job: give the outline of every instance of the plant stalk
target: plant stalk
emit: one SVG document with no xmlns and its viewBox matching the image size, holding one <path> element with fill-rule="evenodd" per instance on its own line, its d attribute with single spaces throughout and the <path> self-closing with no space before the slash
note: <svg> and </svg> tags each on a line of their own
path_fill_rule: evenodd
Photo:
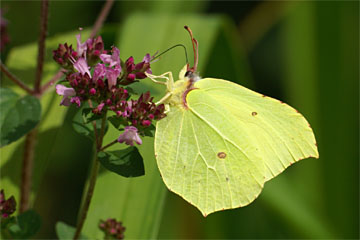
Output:
<svg viewBox="0 0 360 240">
<path fill-rule="evenodd" d="M 80 234 L 84 224 L 91 201 L 95 187 L 96 183 L 97 176 L 100 164 L 98 160 L 96 147 L 95 148 L 95 155 L 93 158 L 92 168 L 90 177 L 89 186 L 87 191 L 85 200 L 80 213 L 75 234 L 73 240 L 79 239 Z M 96 146 L 96 142 L 94 145 Z"/>
<path fill-rule="evenodd" d="M 94 143 L 95 149 L 95 155 L 93 159 L 94 159 L 92 165 L 92 169 L 90 177 L 88 189 L 86 195 L 85 200 L 81 209 L 75 234 L 73 239 L 75 240 L 79 238 L 85 221 L 86 219 L 89 208 L 94 191 L 95 187 L 100 164 L 98 160 L 98 153 L 100 150 L 102 145 L 102 141 L 104 136 L 106 119 L 106 111 L 105 113 L 102 122 L 100 133 Z M 94 126 L 94 131 L 96 131 L 96 123 Z"/>
<path fill-rule="evenodd" d="M 97 19 L 93 27 L 92 31 L 90 35 L 90 38 L 92 38 L 96 35 L 103 25 L 104 22 L 110 11 L 113 4 L 114 0 L 107 0 L 102 9 L 100 13 L 97 18 Z"/>
<path fill-rule="evenodd" d="M 30 208 L 30 199 L 32 183 L 32 178 L 34 161 L 34 157 L 35 147 L 37 139 L 37 131 L 38 133 L 37 127 L 30 132 L 26 136 L 24 148 L 24 155 L 22 169 L 22 176 L 20 200 L 20 212 L 24 212 Z M 34 85 L 34 89 L 31 94 L 38 97 L 40 96 L 40 85 L 42 76 L 44 60 L 45 50 L 45 42 L 47 29 L 48 11 L 48 0 L 43 0 L 41 7 L 40 34 L 38 46 L 38 57 L 36 75 Z"/>
<path fill-rule="evenodd" d="M 9 71 L 7 67 L 1 62 L 0 63 L 0 68 L 3 73 L 11 80 L 21 88 L 27 92 L 28 94 L 33 95 L 34 91 L 30 88 L 24 83 Z"/>
<path fill-rule="evenodd" d="M 107 148 L 117 143 L 118 143 L 118 139 L 116 139 L 114 140 L 108 144 L 101 148 L 100 149 L 99 151 L 103 151 Z"/>
<path fill-rule="evenodd" d="M 35 79 L 34 88 L 35 93 L 39 95 L 41 94 L 41 82 L 42 78 L 44 61 L 45 55 L 45 43 L 47 31 L 48 19 L 48 10 L 49 4 L 48 0 L 42 0 L 41 7 L 41 13 L 40 28 L 40 32 L 38 46 L 38 51 L 37 66 Z"/>
<path fill-rule="evenodd" d="M 22 213 L 30 208 L 30 200 L 32 181 L 32 176 L 33 170 L 32 172 L 34 161 L 35 149 L 37 134 L 37 127 L 27 134 L 25 139 L 23 163 L 22 167 L 21 182 L 20 206 L 20 213 Z"/>
</svg>

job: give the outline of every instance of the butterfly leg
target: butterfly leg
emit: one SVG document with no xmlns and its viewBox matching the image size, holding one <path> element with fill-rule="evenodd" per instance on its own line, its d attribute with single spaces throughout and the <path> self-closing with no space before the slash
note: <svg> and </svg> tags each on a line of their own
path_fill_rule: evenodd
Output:
<svg viewBox="0 0 360 240">
<path fill-rule="evenodd" d="M 167 99 L 171 97 L 172 93 L 170 92 L 169 91 L 166 95 L 157 102 L 156 101 L 156 105 L 164 103 Z"/>
<path fill-rule="evenodd" d="M 165 109 L 164 113 L 167 114 L 170 110 L 170 105 L 169 104 L 165 104 Z"/>
<path fill-rule="evenodd" d="M 164 82 L 156 80 L 156 78 L 164 78 L 162 75 L 158 76 L 157 76 L 150 74 L 149 74 L 145 72 L 146 76 L 152 80 L 154 82 L 158 84 L 165 85 L 167 85 L 167 83 L 168 79 L 165 77 L 167 80 L 166 82 Z"/>
<path fill-rule="evenodd" d="M 162 74 L 158 76 L 156 76 L 151 74 L 145 73 L 152 81 L 158 84 L 164 85 L 167 86 L 167 89 L 169 92 L 173 90 L 173 85 L 174 81 L 173 79 L 172 72 L 167 72 Z M 156 80 L 157 79 L 166 79 L 166 81 L 164 82 Z M 166 76 L 167 75 L 169 76 Z"/>
</svg>

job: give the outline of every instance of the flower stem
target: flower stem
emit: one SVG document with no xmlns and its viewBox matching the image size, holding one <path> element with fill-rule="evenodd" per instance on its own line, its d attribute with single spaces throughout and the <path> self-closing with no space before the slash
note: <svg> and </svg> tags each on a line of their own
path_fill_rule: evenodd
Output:
<svg viewBox="0 0 360 240">
<path fill-rule="evenodd" d="M 40 31 L 39 41 L 38 44 L 38 51 L 37 66 L 35 79 L 34 88 L 35 93 L 39 95 L 41 94 L 41 82 L 43 70 L 44 61 L 45 53 L 45 43 L 47 31 L 48 19 L 48 8 L 49 4 L 48 0 L 42 0 L 41 9 Z"/>
<path fill-rule="evenodd" d="M 97 176 L 100 164 L 98 160 L 96 146 L 95 149 L 95 155 L 93 158 L 92 168 L 90 178 L 89 185 L 86 196 L 85 200 L 81 209 L 77 226 L 75 234 L 73 239 L 75 240 L 79 238 L 82 229 L 84 224 L 91 201 L 95 187 L 96 183 Z M 93 144 L 96 145 L 96 143 Z"/>
<path fill-rule="evenodd" d="M 0 63 L 0 68 L 3 73 L 11 80 L 21 88 L 31 95 L 35 92 L 31 89 L 24 83 L 9 71 L 7 67 L 1 62 Z"/>
<path fill-rule="evenodd" d="M 91 175 L 90 176 L 88 189 L 86 195 L 85 200 L 81 209 L 75 234 L 73 239 L 75 240 L 78 239 L 81 233 L 84 223 L 86 219 L 89 208 L 94 191 L 95 187 L 100 164 L 98 160 L 98 153 L 100 150 L 102 145 L 102 141 L 104 136 L 106 119 L 106 111 L 105 113 L 102 122 L 100 133 L 94 143 L 95 149 L 95 154 L 94 159 L 92 165 Z M 94 131 L 96 131 L 96 125 L 94 125 Z"/>
<path fill-rule="evenodd" d="M 52 78 L 52 79 L 41 87 L 41 94 L 45 94 L 43 93 L 52 86 L 54 85 L 54 83 L 58 81 L 64 74 L 64 69 L 60 69 Z"/>
<path fill-rule="evenodd" d="M 102 9 L 99 15 L 98 16 L 96 21 L 93 27 L 92 31 L 90 35 L 90 38 L 93 38 L 98 32 L 101 28 L 104 22 L 110 11 L 113 4 L 114 0 L 107 0 Z"/>
<path fill-rule="evenodd" d="M 107 116 L 107 112 L 105 112 L 103 117 L 102 120 L 100 134 L 97 148 L 97 152 L 99 152 L 102 147 L 103 139 L 105 131 L 106 123 Z"/>
<path fill-rule="evenodd" d="M 37 135 L 37 127 L 27 134 L 25 139 L 24 154 L 22 169 L 21 179 L 21 183 L 20 206 L 20 213 L 21 213 L 29 209 L 30 205 L 30 195 L 31 191 L 33 167 L 34 155 L 36 141 Z"/>
<path fill-rule="evenodd" d="M 38 133 L 37 127 L 26 135 L 24 147 L 24 155 L 23 160 L 22 171 L 20 205 L 20 212 L 23 212 L 29 209 L 30 205 L 30 199 L 32 183 L 33 167 L 34 163 L 35 147 L 37 139 L 37 131 Z M 48 0 L 43 0 L 41 7 L 41 21 L 40 34 L 38 48 L 38 58 L 36 75 L 34 85 L 34 90 L 31 91 L 31 95 L 39 97 L 40 95 L 40 85 L 42 76 L 44 60 L 45 50 L 45 42 L 47 29 L 48 11 Z M 18 85 L 21 86 L 20 82 L 19 80 Z"/>
<path fill-rule="evenodd" d="M 107 148 L 113 145 L 118 142 L 118 139 L 115 139 L 115 140 L 106 145 L 99 150 L 100 151 L 98 152 L 103 151 Z"/>
</svg>

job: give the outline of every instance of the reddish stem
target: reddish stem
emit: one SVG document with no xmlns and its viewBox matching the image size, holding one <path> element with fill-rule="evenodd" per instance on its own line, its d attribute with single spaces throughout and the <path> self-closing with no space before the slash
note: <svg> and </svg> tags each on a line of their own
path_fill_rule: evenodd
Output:
<svg viewBox="0 0 360 240">
<path fill-rule="evenodd" d="M 24 154 L 22 170 L 20 210 L 21 213 L 29 209 L 30 205 L 30 197 L 31 193 L 32 181 L 33 166 L 35 146 L 37 138 L 37 127 L 26 135 L 24 150 Z M 38 45 L 38 58 L 36 74 L 34 85 L 34 90 L 31 95 L 40 96 L 40 85 L 42 76 L 44 59 L 45 51 L 45 43 L 47 27 L 48 13 L 48 0 L 43 0 L 41 6 L 40 35 Z"/>
<path fill-rule="evenodd" d="M 92 31 L 90 35 L 90 38 L 92 38 L 96 35 L 103 25 L 104 22 L 110 11 L 113 4 L 114 0 L 107 0 L 102 9 L 93 27 Z"/>
<path fill-rule="evenodd" d="M 99 148 L 99 152 L 102 151 L 103 151 L 107 148 L 117 143 L 118 141 L 118 139 L 116 139 L 114 140 L 100 149 Z"/>
<path fill-rule="evenodd" d="M 41 94 L 41 82 L 42 78 L 43 68 L 45 53 L 45 43 L 47 31 L 48 15 L 48 8 L 49 4 L 48 0 L 42 0 L 41 9 L 40 31 L 40 33 L 38 45 L 38 51 L 37 66 L 35 79 L 34 88 L 35 93 L 40 94 Z"/>
<path fill-rule="evenodd" d="M 1 71 L 11 80 L 21 88 L 31 95 L 34 93 L 32 89 L 31 89 L 25 84 L 9 71 L 5 65 L 1 62 L 0 65 Z"/>
<path fill-rule="evenodd" d="M 22 168 L 21 181 L 20 207 L 20 213 L 21 213 L 29 209 L 30 205 L 30 198 L 31 192 L 33 167 L 34 157 L 35 147 L 37 135 L 37 127 L 30 132 L 26 135 L 24 149 L 24 155 Z"/>
<path fill-rule="evenodd" d="M 64 69 L 60 69 L 53 77 L 51 80 L 41 87 L 41 94 L 43 94 L 49 87 L 54 86 L 52 85 L 56 82 L 64 75 L 63 70 Z"/>
</svg>

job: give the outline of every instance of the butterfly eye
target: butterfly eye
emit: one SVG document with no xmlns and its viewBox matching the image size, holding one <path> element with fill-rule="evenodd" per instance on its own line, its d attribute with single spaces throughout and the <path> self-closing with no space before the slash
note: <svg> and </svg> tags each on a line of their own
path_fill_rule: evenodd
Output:
<svg viewBox="0 0 360 240">
<path fill-rule="evenodd" d="M 185 73 L 185 77 L 187 77 L 191 78 L 193 73 L 192 71 L 188 71 Z"/>
</svg>

